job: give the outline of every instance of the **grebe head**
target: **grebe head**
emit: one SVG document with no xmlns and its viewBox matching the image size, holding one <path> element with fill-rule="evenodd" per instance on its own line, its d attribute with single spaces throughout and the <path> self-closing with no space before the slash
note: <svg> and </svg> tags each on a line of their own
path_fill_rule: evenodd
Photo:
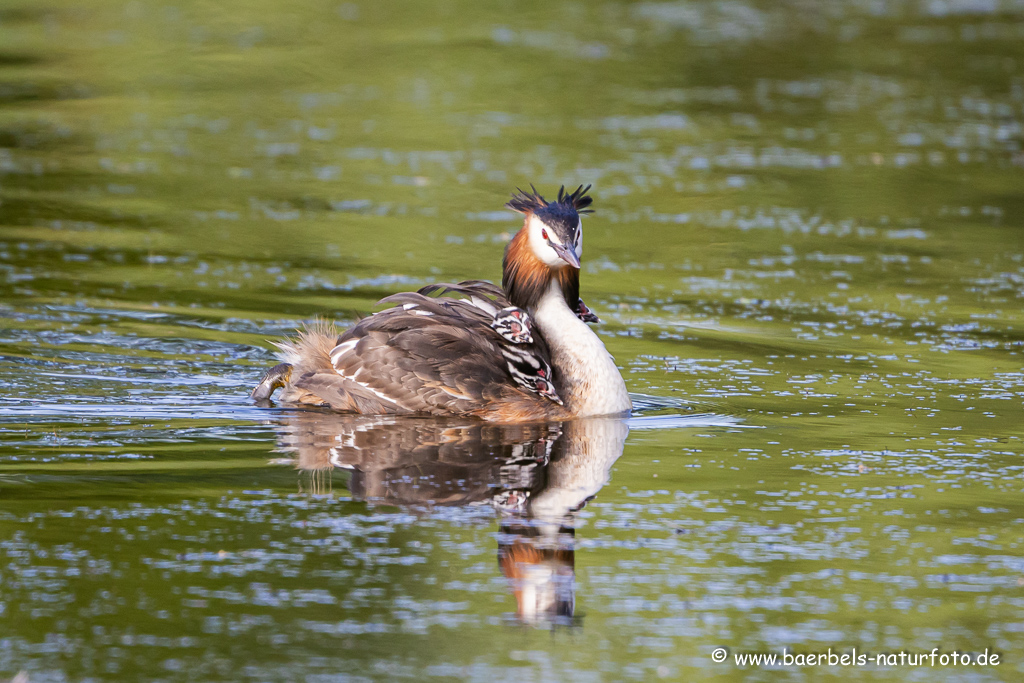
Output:
<svg viewBox="0 0 1024 683">
<path fill-rule="evenodd" d="M 579 186 L 573 193 L 566 192 L 564 186 L 560 188 L 556 201 L 548 203 L 531 185 L 532 193 L 518 191 L 505 206 L 526 215 L 525 230 L 527 234 L 529 249 L 537 259 L 554 271 L 569 266 L 579 270 L 582 253 L 582 226 L 580 214 L 590 212 L 586 207 L 592 203 L 592 198 L 586 195 L 590 187 Z"/>
<path fill-rule="evenodd" d="M 532 311 L 549 291 L 552 282 L 557 282 L 568 307 L 576 309 L 579 297 L 580 258 L 582 254 L 582 227 L 579 214 L 591 212 L 592 198 L 585 195 L 591 186 L 579 186 L 574 192 L 566 192 L 564 186 L 560 189 L 556 200 L 548 203 L 531 185 L 532 193 L 518 191 L 505 206 L 525 215 L 524 226 L 508 245 L 503 261 L 502 285 L 511 303 L 527 311 Z"/>
</svg>

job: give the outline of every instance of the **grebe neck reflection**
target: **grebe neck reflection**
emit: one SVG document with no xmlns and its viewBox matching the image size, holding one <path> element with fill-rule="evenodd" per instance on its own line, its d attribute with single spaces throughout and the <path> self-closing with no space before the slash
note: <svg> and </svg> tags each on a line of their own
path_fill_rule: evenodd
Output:
<svg viewBox="0 0 1024 683">
<path fill-rule="evenodd" d="M 375 503 L 425 509 L 443 506 L 492 505 L 499 517 L 498 566 L 509 582 L 516 599 L 518 618 L 528 623 L 573 621 L 575 613 L 575 543 L 576 513 L 606 484 L 611 466 L 622 453 L 629 426 L 622 418 L 592 418 L 561 423 L 498 426 L 481 422 L 377 417 L 349 417 L 300 412 L 288 416 L 279 428 L 278 447 L 297 468 L 311 472 L 315 490 L 324 488 L 335 467 L 350 471 L 348 487 L 355 498 Z"/>
</svg>

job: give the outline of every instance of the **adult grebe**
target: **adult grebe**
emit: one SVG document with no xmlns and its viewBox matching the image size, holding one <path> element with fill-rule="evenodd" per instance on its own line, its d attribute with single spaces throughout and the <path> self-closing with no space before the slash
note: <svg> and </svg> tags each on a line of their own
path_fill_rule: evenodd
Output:
<svg viewBox="0 0 1024 683">
<path fill-rule="evenodd" d="M 483 281 L 430 285 L 417 291 L 388 296 L 379 302 L 394 306 L 363 319 L 341 335 L 333 326 L 321 323 L 306 328 L 297 339 L 278 343 L 282 363 L 271 369 L 252 392 L 252 398 L 262 402 L 283 386 L 282 403 L 326 407 L 336 411 L 363 414 L 473 415 L 490 421 L 517 422 L 622 414 L 632 409 L 623 379 L 601 340 L 582 321 L 595 318 L 579 297 L 579 274 L 582 245 L 581 213 L 590 213 L 589 185 L 569 193 L 562 186 L 555 201 L 549 202 L 536 192 L 517 192 L 505 206 L 525 215 L 524 225 L 507 246 L 503 261 L 502 289 Z M 427 296 L 435 293 L 459 295 L 464 298 Z"/>
</svg>

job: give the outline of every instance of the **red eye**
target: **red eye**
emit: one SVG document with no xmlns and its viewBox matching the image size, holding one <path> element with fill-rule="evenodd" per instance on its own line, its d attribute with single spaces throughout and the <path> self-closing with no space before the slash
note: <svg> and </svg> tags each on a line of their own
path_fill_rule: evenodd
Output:
<svg viewBox="0 0 1024 683">
<path fill-rule="evenodd" d="M 546 230 L 547 229 L 542 228 L 542 238 L 546 240 L 548 240 L 548 234 Z"/>
</svg>

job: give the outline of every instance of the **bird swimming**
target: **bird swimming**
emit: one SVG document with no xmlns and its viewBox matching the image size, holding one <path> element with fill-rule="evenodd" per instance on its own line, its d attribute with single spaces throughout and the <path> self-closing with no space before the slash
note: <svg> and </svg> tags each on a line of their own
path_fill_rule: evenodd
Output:
<svg viewBox="0 0 1024 683">
<path fill-rule="evenodd" d="M 472 416 L 495 422 L 526 422 L 626 414 L 632 405 L 619 370 L 600 338 L 585 324 L 598 320 L 579 296 L 583 233 L 581 215 L 592 212 L 589 188 L 581 186 L 571 193 L 560 187 L 556 200 L 548 202 L 531 185 L 532 192 L 517 191 L 505 206 L 524 215 L 524 224 L 504 250 L 502 287 L 478 280 L 428 285 L 415 292 L 402 292 L 380 300 L 391 307 L 364 318 L 341 334 L 333 325 L 318 323 L 306 327 L 297 338 L 276 343 L 282 362 L 267 372 L 250 396 L 257 401 L 267 401 L 280 387 L 282 403 L 298 406 L 319 406 L 343 413 Z"/>
</svg>

